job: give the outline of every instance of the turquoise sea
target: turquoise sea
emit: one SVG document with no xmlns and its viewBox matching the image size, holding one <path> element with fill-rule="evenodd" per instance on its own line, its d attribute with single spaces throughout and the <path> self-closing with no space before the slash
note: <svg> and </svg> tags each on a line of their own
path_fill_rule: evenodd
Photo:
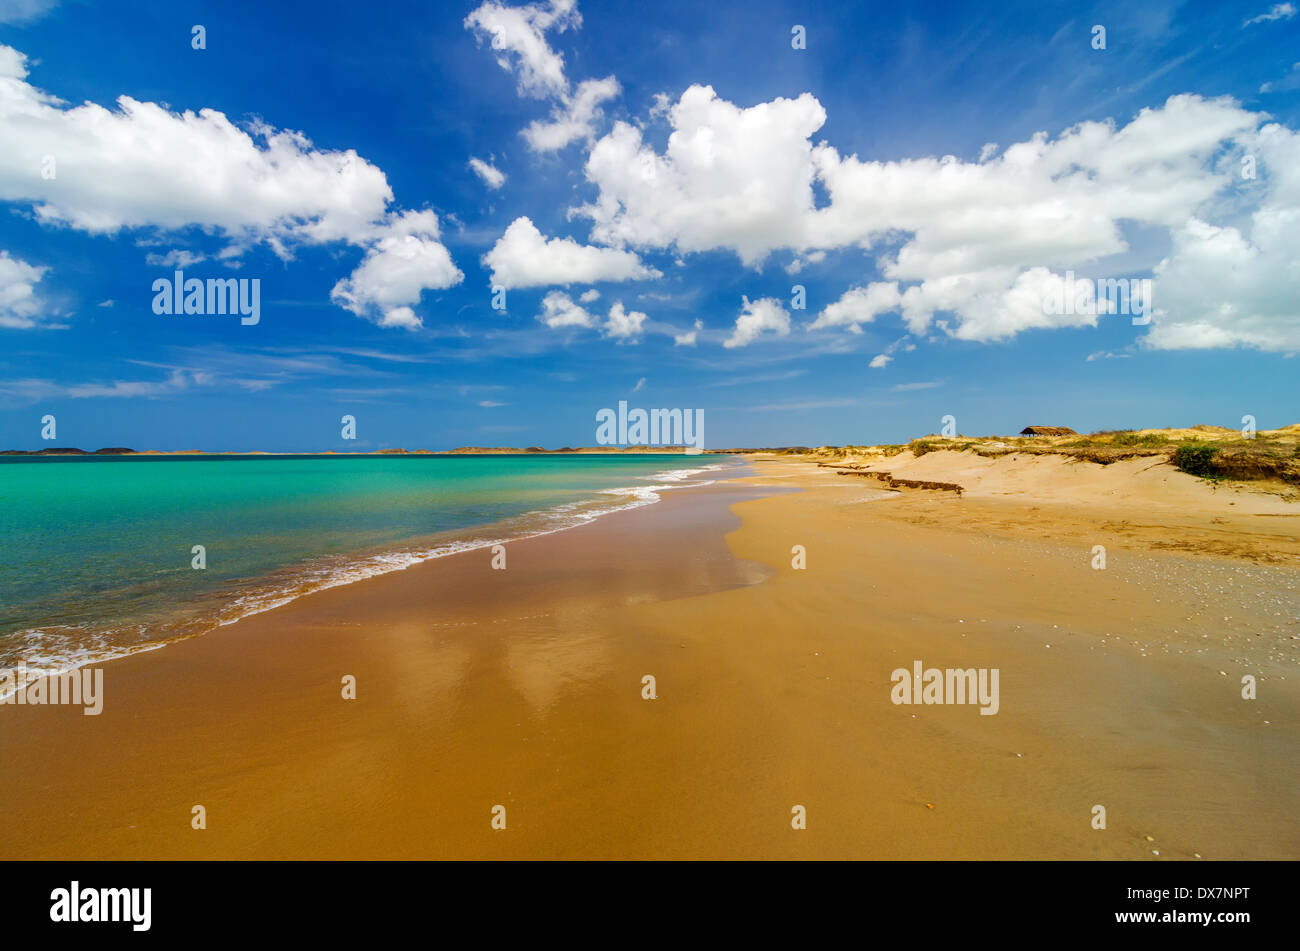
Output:
<svg viewBox="0 0 1300 951">
<path fill-rule="evenodd" d="M 403 568 L 442 555 L 573 526 L 621 509 L 656 502 L 660 491 L 713 480 L 736 462 L 724 456 L 637 455 L 411 455 L 363 456 L 0 457 L 0 667 L 63 668 L 155 647 L 264 611 L 311 591 Z M 194 569 L 194 545 L 205 549 L 206 568 Z"/>
</svg>

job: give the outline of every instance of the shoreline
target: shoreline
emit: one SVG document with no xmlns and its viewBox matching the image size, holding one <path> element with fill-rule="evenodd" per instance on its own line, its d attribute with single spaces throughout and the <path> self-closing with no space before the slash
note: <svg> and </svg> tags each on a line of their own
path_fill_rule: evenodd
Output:
<svg viewBox="0 0 1300 951">
<path fill-rule="evenodd" d="M 0 708 L 0 755 L 25 766 L 0 776 L 0 800 L 8 805 L 0 856 L 56 858 L 1126 858 L 1297 858 L 1300 698 L 1290 569 L 1217 555 L 1114 546 L 1107 571 L 1089 569 L 1086 525 L 1051 536 L 1055 515 L 995 525 L 982 505 L 883 490 L 800 463 L 753 461 L 757 475 L 699 488 L 568 531 L 512 543 L 508 570 L 492 572 L 483 554 L 463 554 L 317 594 L 208 636 L 118 662 L 107 670 L 103 716 L 57 707 Z M 1001 669 L 1000 712 L 984 717 L 972 706 L 899 706 L 890 702 L 890 671 L 924 665 Z M 1259 678 L 1259 700 L 1242 701 L 1235 678 L 1248 671 Z M 357 700 L 340 699 L 342 675 L 357 676 Z M 206 806 L 207 829 L 189 828 L 193 804 Z M 793 805 L 807 807 L 807 830 L 790 829 Z M 1095 803 L 1108 808 L 1108 830 L 1090 827 Z M 490 829 L 492 806 L 506 806 L 507 830 Z M 642 700 L 643 676 L 656 676 L 657 699 Z M 806 569 L 791 565 L 792 545 L 806 547 Z"/>
<path fill-rule="evenodd" d="M 491 629 L 587 614 L 597 605 L 648 603 L 758 581 L 766 572 L 733 558 L 722 534 L 738 520 L 709 496 L 747 497 L 762 491 L 718 482 L 560 532 L 512 542 L 506 571 L 493 571 L 483 553 L 465 552 L 307 597 L 209 635 L 118 660 L 106 668 L 104 714 L 85 718 L 78 707 L 0 707 L 0 716 L 16 713 L 14 729 L 0 731 L 0 754 L 28 769 L 0 774 L 0 794 L 10 820 L 0 830 L 0 857 L 43 857 L 202 857 L 209 842 L 189 838 L 189 808 L 163 822 L 157 802 L 142 821 L 122 822 L 152 797 L 166 798 L 172 786 L 204 776 L 229 793 L 222 775 L 230 767 L 257 791 L 238 796 L 251 813 L 276 792 L 252 775 L 267 768 L 292 788 L 300 771 L 314 777 L 335 754 L 316 749 L 304 765 L 299 743 L 325 739 L 311 725 L 322 716 L 335 728 L 348 731 L 352 714 L 388 685 L 381 724 L 364 715 L 359 726 L 367 746 L 411 748 L 392 732 L 391 714 L 407 726 L 428 687 L 448 686 L 443 666 L 450 666 L 499 697 L 489 707 L 507 706 L 494 678 L 474 678 L 464 668 L 477 645 L 464 641 L 480 626 Z M 592 664 L 590 632 L 583 631 L 571 649 L 565 628 L 555 635 L 565 650 L 559 670 L 550 657 L 529 655 L 530 678 L 517 686 L 545 706 L 551 676 L 579 679 Z M 631 572 L 609 569 L 607 559 L 631 532 L 644 540 L 658 536 L 657 551 Z M 358 627 L 382 628 L 387 642 L 379 656 L 368 656 L 372 642 L 355 639 Z M 316 853 L 287 845 L 264 853 L 243 843 L 229 853 L 289 857 Z M 336 670 L 358 677 L 358 701 L 342 701 Z M 658 558 L 665 546 L 684 537 L 692 543 L 692 558 Z M 18 830 L 37 826 L 54 831 L 39 843 L 23 841 Z M 269 719 L 288 733 L 266 735 L 267 706 L 275 708 Z M 117 759 L 124 755 L 129 764 L 151 770 L 147 780 Z M 363 761 L 376 766 L 365 748 L 351 748 Z M 593 576 L 608 582 L 604 591 L 592 592 Z M 450 715 L 455 697 L 442 697 L 442 709 Z M 378 772 L 410 768 L 394 761 Z M 423 633 L 450 639 L 429 643 Z M 248 743 L 263 750 L 249 759 Z M 404 855 L 399 836 L 390 845 Z"/>
<path fill-rule="evenodd" d="M 97 460 L 128 459 L 155 459 L 207 457 L 296 457 L 309 458 L 391 456 L 427 456 L 450 457 L 496 455 L 643 455 L 695 457 L 705 455 L 735 455 L 737 450 L 701 450 L 686 452 L 681 445 L 669 446 L 638 445 L 629 447 L 584 447 L 553 449 L 538 447 L 523 449 L 504 447 L 465 447 L 449 450 L 409 450 L 400 448 L 363 451 L 333 450 L 318 451 L 214 450 L 139 450 L 115 449 L 83 450 L 75 448 L 57 448 L 37 450 L 0 450 L 0 460 L 56 459 L 61 460 L 78 459 Z"/>
<path fill-rule="evenodd" d="M 643 484 L 591 491 L 592 498 L 444 531 L 336 556 L 332 560 L 286 565 L 256 579 L 232 601 L 226 600 L 199 618 L 189 618 L 184 602 L 173 606 L 171 619 L 150 621 L 149 632 L 156 636 L 139 641 L 108 644 L 104 638 L 123 638 L 122 627 L 75 628 L 79 642 L 50 662 L 38 652 L 31 661 L 25 656 L 16 664 L 31 673 L 60 674 L 93 665 L 103 664 L 210 634 L 249 618 L 282 608 L 312 594 L 357 583 L 457 555 L 574 529 L 616 514 L 661 502 L 659 493 L 714 484 L 714 479 L 688 483 L 687 479 L 713 471 L 747 470 L 745 463 L 714 462 L 702 466 L 671 469 L 642 479 Z M 63 635 L 56 626 L 16 630 L 5 636 L 26 642 Z M 598 501 L 609 497 L 608 506 L 596 509 Z M 0 691 L 0 701 L 13 691 Z M 578 512 L 578 507 L 584 503 L 591 508 Z M 86 641 L 98 641 L 98 646 L 88 646 Z"/>
</svg>

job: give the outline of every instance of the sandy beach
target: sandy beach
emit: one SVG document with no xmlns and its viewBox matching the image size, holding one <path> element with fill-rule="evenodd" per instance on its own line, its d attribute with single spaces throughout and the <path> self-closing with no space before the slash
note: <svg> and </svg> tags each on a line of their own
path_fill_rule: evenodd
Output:
<svg viewBox="0 0 1300 951">
<path fill-rule="evenodd" d="M 1142 459 L 1106 466 L 1013 456 L 995 461 L 944 451 L 890 465 L 907 478 L 961 481 L 966 492 L 897 491 L 808 462 L 753 456 L 752 475 L 737 481 L 664 493 L 662 501 L 566 531 L 511 543 L 506 570 L 492 570 L 490 552 L 468 552 L 309 596 L 208 635 L 106 664 L 104 714 L 87 718 L 75 707 L 0 708 L 0 856 L 8 858 L 494 858 L 1247 859 L 1300 857 L 1300 622 L 1298 505 L 1249 489 L 1217 486 Z M 925 667 L 998 669 L 1001 695 L 996 716 L 969 704 L 909 705 L 891 703 L 891 671 Z M 1242 699 L 1242 676 L 1257 677 L 1258 699 Z M 207 829 L 190 828 L 194 805 L 205 806 Z M 342 699 L 342 677 L 356 677 L 356 700 Z M 792 829 L 793 807 L 805 807 L 807 829 Z M 1094 805 L 1106 807 L 1106 829 L 1093 829 Z M 506 829 L 491 828 L 496 805 L 505 806 Z M 1095 545 L 1106 547 L 1106 569 L 1093 568 Z M 656 699 L 643 699 L 644 676 L 654 676 Z M 803 545 L 806 568 L 792 566 L 792 548 Z"/>
</svg>

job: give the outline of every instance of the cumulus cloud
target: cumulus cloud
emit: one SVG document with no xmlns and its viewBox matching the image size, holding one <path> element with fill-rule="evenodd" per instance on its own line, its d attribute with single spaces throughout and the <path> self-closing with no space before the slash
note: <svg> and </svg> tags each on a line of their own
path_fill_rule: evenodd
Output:
<svg viewBox="0 0 1300 951">
<path fill-rule="evenodd" d="M 885 368 L 893 358 L 888 354 L 882 353 L 873 357 L 869 364 L 869 368 Z"/>
<path fill-rule="evenodd" d="M 591 303 L 599 299 L 601 295 L 599 291 L 593 288 L 581 293 L 579 300 L 583 303 Z"/>
<path fill-rule="evenodd" d="M 914 283 L 903 292 L 903 316 L 911 332 L 924 333 L 939 310 L 956 317 L 944 327 L 955 336 L 973 340 L 1002 340 L 1026 329 L 1078 325 L 1096 321 L 1083 315 L 1046 315 L 1041 297 L 1064 278 L 1050 271 L 1100 259 L 1129 249 L 1119 224 L 1123 219 L 1166 228 L 1178 227 L 1231 181 L 1230 168 L 1213 160 L 1228 142 L 1251 131 L 1258 118 L 1231 101 L 1176 95 L 1160 109 L 1146 109 L 1122 129 L 1109 122 L 1084 122 L 1051 141 L 1044 133 L 1006 149 L 997 159 L 974 165 L 951 157 L 874 163 L 841 157 L 827 145 L 817 148 L 819 175 L 830 197 L 828 205 L 809 214 L 817 240 L 831 245 L 868 244 L 892 232 L 910 233 L 896 253 L 879 259 L 885 278 Z"/>
<path fill-rule="evenodd" d="M 620 87 L 613 75 L 604 79 L 583 81 L 572 96 L 564 95 L 553 109 L 550 121 L 533 121 L 522 133 L 531 149 L 538 152 L 557 151 L 577 140 L 591 140 L 594 136 L 596 123 L 603 115 L 599 105 L 619 95 Z"/>
<path fill-rule="evenodd" d="M 548 293 L 542 301 L 542 313 L 538 315 L 538 319 L 547 326 L 552 328 L 569 327 L 582 327 L 586 328 L 595 326 L 596 320 L 587 310 L 575 302 L 564 292 L 556 290 Z"/>
<path fill-rule="evenodd" d="M 419 302 L 423 290 L 447 288 L 461 282 L 463 274 L 453 263 L 447 250 L 439 241 L 439 226 L 436 215 L 430 211 L 409 211 L 393 215 L 375 231 L 364 259 L 349 277 L 339 281 L 331 292 L 331 299 L 352 312 L 385 327 L 419 328 L 423 322 L 411 307 Z"/>
<path fill-rule="evenodd" d="M 615 76 L 582 81 L 573 92 L 565 72 L 563 56 L 551 48 L 546 36 L 547 31 L 561 32 L 581 26 L 581 17 L 576 8 L 576 0 L 552 0 L 548 3 L 511 7 L 489 0 L 469 14 L 464 23 L 481 42 L 486 39 L 499 54 L 496 61 L 502 68 L 517 75 L 519 94 L 553 102 L 549 120 L 535 120 L 521 132 L 531 150 L 541 153 L 557 151 L 578 140 L 590 141 L 594 137 L 596 124 L 602 117 L 601 104 L 616 97 L 621 90 Z"/>
<path fill-rule="evenodd" d="M 516 7 L 508 7 L 490 0 L 471 12 L 464 21 L 465 28 L 473 31 L 480 42 L 486 41 L 497 54 L 497 61 L 503 70 L 516 73 L 520 94 L 540 98 L 567 93 L 568 83 L 565 77 L 563 55 L 551 49 L 545 35 L 550 29 L 559 32 L 580 26 L 582 21 L 574 0 L 559 0 Z"/>
<path fill-rule="evenodd" d="M 902 301 L 897 282 L 874 282 L 865 287 L 854 287 L 845 292 L 837 301 L 826 307 L 810 325 L 809 329 L 838 326 L 846 326 L 852 331 L 860 333 L 859 324 L 873 321 L 878 315 L 897 310 Z"/>
<path fill-rule="evenodd" d="M 597 201 L 576 210 L 593 220 L 592 240 L 608 245 L 659 248 L 675 247 L 685 253 L 721 248 L 735 250 L 747 265 L 758 263 L 774 248 L 804 246 L 799 225 L 812 207 L 813 164 L 810 137 L 824 122 L 827 114 L 810 93 L 742 109 L 717 97 L 712 87 L 691 86 L 668 112 L 673 131 L 662 156 L 643 143 L 640 130 L 621 121 L 592 147 L 586 166 L 586 177 L 600 189 Z"/>
<path fill-rule="evenodd" d="M 0 328 L 27 329 L 39 326 L 44 307 L 34 290 L 50 268 L 32 265 L 20 259 L 11 257 L 7 251 L 0 251 Z"/>
<path fill-rule="evenodd" d="M 695 346 L 697 342 L 698 332 L 702 329 L 703 325 L 702 321 L 697 319 L 691 330 L 680 332 L 675 332 L 672 334 L 675 346 Z"/>
<path fill-rule="evenodd" d="M 626 309 L 621 301 L 614 302 L 604 320 L 589 311 L 563 291 L 553 290 L 546 294 L 542 302 L 542 310 L 538 315 L 538 320 L 550 328 L 579 328 L 592 329 L 599 328 L 603 336 L 621 342 L 637 342 L 643 334 L 648 317 L 644 312 Z"/>
<path fill-rule="evenodd" d="M 1215 213 L 1233 217 L 1257 196 L 1232 195 L 1241 154 L 1257 137 L 1263 114 L 1247 111 L 1232 99 L 1177 95 L 1120 125 L 1112 121 L 1080 123 L 1053 138 L 1044 132 L 1001 150 L 990 144 L 973 163 L 948 156 L 879 161 L 841 155 L 828 143 L 812 143 L 827 114 L 809 94 L 743 108 L 723 100 L 709 87 L 691 86 L 666 112 L 673 129 L 662 155 L 644 142 L 639 129 L 621 122 L 592 146 L 585 172 L 598 197 L 573 211 L 592 220 L 591 241 L 628 250 L 733 251 L 745 265 L 758 267 L 773 251 L 790 251 L 794 272 L 823 252 L 854 247 L 873 252 L 883 280 L 852 289 L 820 314 L 812 326 L 854 328 L 896 309 L 911 333 L 941 332 L 973 341 L 1005 340 L 1025 330 L 1096 325 L 1096 314 L 1050 314 L 1044 300 L 1059 290 L 1066 271 L 1129 252 L 1126 225 L 1166 230 L 1190 256 L 1197 237 L 1185 229 Z M 1253 219 L 1260 268 L 1299 271 L 1292 247 L 1278 238 L 1285 210 L 1300 207 L 1300 200 L 1282 195 Z M 1275 348 L 1287 334 L 1223 330 L 1232 310 L 1205 318 L 1227 337 Z M 1213 336 L 1152 330 L 1153 346 Z M 1269 163 L 1274 179 L 1287 178 L 1296 158 L 1288 151 Z M 1258 306 L 1253 311 L 1262 320 L 1282 320 L 1280 314 Z M 753 338 L 733 334 L 733 347 Z M 814 200 L 819 186 L 827 200 Z"/>
<path fill-rule="evenodd" d="M 1270 122 L 1245 142 L 1247 149 L 1257 155 L 1264 176 L 1254 183 L 1261 193 L 1256 208 L 1240 226 L 1216 225 L 1194 216 L 1172 233 L 1172 251 L 1155 266 L 1152 296 L 1155 308 L 1150 331 L 1142 342 L 1149 347 L 1174 349 L 1243 346 L 1275 351 L 1300 349 L 1300 134 Z"/>
<path fill-rule="evenodd" d="M 501 188 L 506 179 L 505 175 L 491 164 L 475 157 L 470 157 L 469 166 L 483 181 L 489 189 L 495 190 Z"/>
<path fill-rule="evenodd" d="M 765 298 L 752 302 L 746 297 L 742 297 L 743 307 L 741 314 L 737 317 L 732 334 L 724 342 L 723 346 L 728 349 L 747 346 L 764 333 L 773 333 L 779 336 L 789 335 L 790 331 L 790 317 L 781 302 L 774 298 Z"/>
<path fill-rule="evenodd" d="M 352 277 L 336 285 L 332 297 L 352 311 L 388 326 L 419 326 L 411 307 L 419 298 L 413 287 L 444 287 L 461 279 L 437 235 L 437 222 L 431 213 L 389 212 L 393 195 L 383 172 L 351 151 L 318 150 L 303 134 L 256 123 L 246 132 L 214 109 L 176 113 L 158 104 L 120 96 L 113 111 L 91 102 L 72 107 L 29 83 L 26 56 L 0 44 L 0 194 L 0 200 L 28 204 L 37 220 L 97 234 L 114 234 L 124 229 L 151 229 L 163 233 L 198 227 L 229 242 L 218 257 L 230 265 L 248 247 L 263 242 L 282 258 L 291 259 L 295 246 L 344 242 L 368 249 L 365 259 Z M 156 266 L 184 266 L 203 259 L 192 252 L 175 251 L 149 259 Z M 392 278 L 395 288 L 380 286 Z"/>
<path fill-rule="evenodd" d="M 660 272 L 644 265 L 635 253 L 612 248 L 581 245 L 569 238 L 545 238 L 529 218 L 521 217 L 514 221 L 483 259 L 483 264 L 491 269 L 493 284 L 509 288 L 648 279 L 662 276 Z"/>
<path fill-rule="evenodd" d="M 10 47 L 0 46 L 0 137 L 7 145 L 0 153 L 0 200 L 29 203 L 39 221 L 66 225 L 92 233 L 113 233 L 125 228 L 180 229 L 196 225 L 218 233 L 241 245 L 265 241 L 283 255 L 288 244 L 353 240 L 382 215 L 393 196 L 383 172 L 351 151 L 318 150 L 303 134 L 256 125 L 249 134 L 215 109 L 175 113 L 157 104 L 120 96 L 113 111 L 91 102 L 72 107 L 27 82 L 26 56 Z M 47 157 L 54 159 L 54 178 L 41 176 Z"/>
<path fill-rule="evenodd" d="M 637 311 L 627 311 L 621 302 L 615 302 L 610 309 L 603 333 L 608 337 L 621 341 L 635 341 L 641 336 L 644 324 L 647 319 L 647 314 Z"/>
</svg>

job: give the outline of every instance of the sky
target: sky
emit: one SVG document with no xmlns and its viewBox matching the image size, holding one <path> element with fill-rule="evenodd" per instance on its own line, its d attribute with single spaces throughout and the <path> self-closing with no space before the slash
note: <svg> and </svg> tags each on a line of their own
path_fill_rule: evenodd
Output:
<svg viewBox="0 0 1300 951">
<path fill-rule="evenodd" d="M 599 410 L 628 406 L 703 410 L 706 448 L 900 442 L 939 430 L 950 415 L 963 435 L 1013 433 L 1027 425 L 1068 425 L 1079 431 L 1203 424 L 1270 428 L 1300 421 L 1300 11 L 1294 3 L 936 3 L 617 2 L 296 4 L 0 0 L 0 448 L 80 447 L 289 451 L 595 444 Z M 155 281 L 257 281 L 256 323 L 237 314 L 165 313 Z M 1091 281 L 1123 281 L 1131 296 L 1105 298 Z M 343 439 L 342 416 L 355 418 L 355 439 Z"/>
</svg>

